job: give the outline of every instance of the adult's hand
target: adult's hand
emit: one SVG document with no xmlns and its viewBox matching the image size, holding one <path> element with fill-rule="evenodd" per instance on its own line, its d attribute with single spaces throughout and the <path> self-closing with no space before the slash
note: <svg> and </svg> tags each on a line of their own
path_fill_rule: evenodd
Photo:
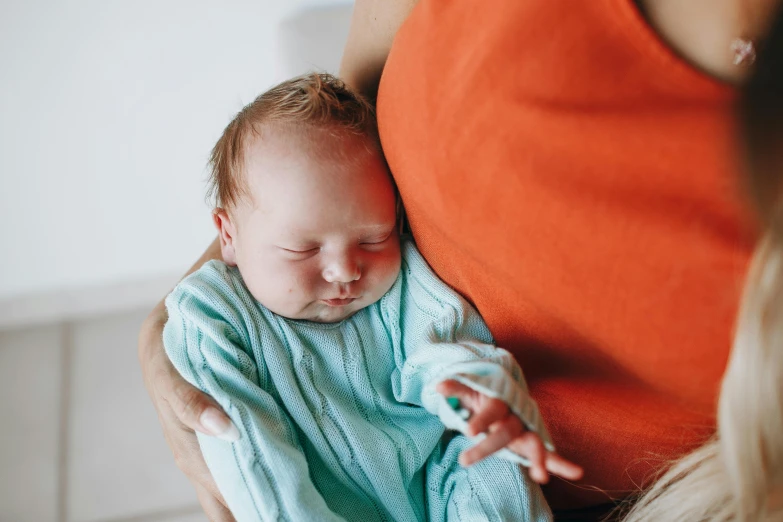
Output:
<svg viewBox="0 0 783 522">
<path fill-rule="evenodd" d="M 165 438 L 174 455 L 176 464 L 186 475 L 195 487 L 200 504 L 212 522 L 230 522 L 234 521 L 207 467 L 200 450 L 195 431 L 229 440 L 235 440 L 240 436 L 236 428 L 215 401 L 185 381 L 174 368 L 166 355 L 162 339 L 162 333 L 167 317 L 165 306 L 161 301 L 142 324 L 138 344 L 138 354 L 145 386 L 157 411 Z M 220 259 L 220 246 L 216 239 L 188 273 L 193 272 L 209 259 Z"/>
<path fill-rule="evenodd" d="M 234 520 L 227 508 L 205 463 L 194 431 L 230 440 L 236 440 L 239 434 L 236 428 L 222 410 L 211 398 L 192 386 L 181 377 L 166 356 L 162 341 L 162 332 L 166 319 L 165 308 L 160 304 L 148 317 L 140 331 L 138 352 L 146 388 L 157 411 L 165 438 L 174 455 L 176 464 L 188 477 L 195 487 L 202 507 L 210 520 L 218 522 Z"/>
</svg>

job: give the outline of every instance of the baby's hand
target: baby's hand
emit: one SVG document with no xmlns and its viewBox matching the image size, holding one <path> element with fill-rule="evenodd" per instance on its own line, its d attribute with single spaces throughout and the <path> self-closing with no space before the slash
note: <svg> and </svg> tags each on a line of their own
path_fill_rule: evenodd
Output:
<svg viewBox="0 0 783 522">
<path fill-rule="evenodd" d="M 454 380 L 446 380 L 437 385 L 436 391 L 447 397 L 453 396 L 459 398 L 462 406 L 471 412 L 467 430 L 471 437 L 485 432 L 487 437 L 460 455 L 459 461 L 462 466 L 469 466 L 489 456 L 502 448 L 506 448 L 530 461 L 530 476 L 535 482 L 543 484 L 548 482 L 548 472 L 570 480 L 579 480 L 583 474 L 582 468 L 559 455 L 546 449 L 537 433 L 527 430 L 521 421 L 503 401 L 482 394 Z"/>
</svg>

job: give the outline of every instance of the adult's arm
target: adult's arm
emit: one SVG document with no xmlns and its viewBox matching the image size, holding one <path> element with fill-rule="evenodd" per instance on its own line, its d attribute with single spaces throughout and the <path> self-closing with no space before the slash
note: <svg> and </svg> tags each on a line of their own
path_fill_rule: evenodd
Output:
<svg viewBox="0 0 783 522">
<path fill-rule="evenodd" d="M 138 354 L 145 386 L 157 411 L 166 441 L 173 453 L 177 466 L 184 472 L 195 487 L 200 504 L 211 521 L 229 522 L 234 520 L 227 508 L 207 467 L 200 450 L 194 431 L 215 435 L 230 429 L 230 420 L 210 397 L 192 386 L 182 378 L 170 362 L 164 350 L 162 339 L 163 328 L 168 318 L 164 302 L 160 301 L 144 321 L 139 335 Z M 220 258 L 220 243 L 216 239 L 185 275 L 186 276 L 200 268 L 207 261 Z"/>
<path fill-rule="evenodd" d="M 213 400 L 186 382 L 172 366 L 165 353 L 162 341 L 162 331 L 168 317 L 162 300 L 152 311 L 143 324 L 139 336 L 138 353 L 145 384 L 158 414 L 166 440 L 174 455 L 176 464 L 188 477 L 196 488 L 201 505 L 210 520 L 218 522 L 233 520 L 203 459 L 194 431 L 216 436 L 221 431 L 230 432 L 231 422 Z M 383 68 L 396 32 L 415 4 L 417 0 L 355 0 L 349 35 L 343 55 L 340 74 L 349 85 L 374 101 Z M 221 258 L 219 244 L 216 239 L 187 274 L 198 269 L 208 260 Z"/>
<path fill-rule="evenodd" d="M 374 103 L 377 94 L 379 81 L 396 33 L 418 0 L 355 0 L 348 38 L 341 63 L 339 76 L 349 85 L 364 95 Z"/>
</svg>

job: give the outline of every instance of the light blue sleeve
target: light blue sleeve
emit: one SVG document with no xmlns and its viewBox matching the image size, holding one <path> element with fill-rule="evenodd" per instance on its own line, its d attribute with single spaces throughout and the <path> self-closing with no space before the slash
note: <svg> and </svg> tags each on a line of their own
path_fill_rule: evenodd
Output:
<svg viewBox="0 0 783 522">
<path fill-rule="evenodd" d="M 167 354 L 176 368 L 187 381 L 214 398 L 227 413 L 239 430 L 241 438 L 234 443 L 199 434 L 199 441 L 207 463 L 234 517 L 240 522 L 250 521 L 307 520 L 339 521 L 344 520 L 331 512 L 310 478 L 308 467 L 292 421 L 270 392 L 264 389 L 263 383 L 269 381 L 265 369 L 258 367 L 247 342 L 247 329 L 243 327 L 242 304 L 230 294 L 231 283 L 221 272 L 207 269 L 183 281 L 166 300 L 169 318 L 162 335 Z"/>
<path fill-rule="evenodd" d="M 458 294 L 437 278 L 410 241 L 403 244 L 403 276 L 399 290 L 399 317 L 401 341 L 394 349 L 398 373 L 394 378 L 399 400 L 421 405 L 440 418 L 446 427 L 466 433 L 467 423 L 448 404 L 445 398 L 435 390 L 438 383 L 452 378 L 485 395 L 504 401 L 528 429 L 537 432 L 548 449 L 553 452 L 554 446 L 534 400 L 530 397 L 521 368 L 510 353 L 494 345 L 490 332 L 476 310 Z M 505 449 L 500 456 L 526 464 L 525 460 Z"/>
</svg>

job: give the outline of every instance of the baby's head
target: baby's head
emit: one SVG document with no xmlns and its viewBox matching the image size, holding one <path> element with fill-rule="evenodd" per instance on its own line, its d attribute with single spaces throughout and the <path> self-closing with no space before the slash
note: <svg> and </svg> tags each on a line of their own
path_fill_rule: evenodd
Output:
<svg viewBox="0 0 783 522">
<path fill-rule="evenodd" d="M 235 117 L 214 147 L 211 158 L 211 192 L 217 201 L 213 219 L 218 229 L 224 262 L 238 267 L 251 294 L 271 311 L 289 318 L 325 322 L 336 322 L 379 300 L 393 284 L 401 267 L 395 191 L 380 149 L 373 109 L 368 103 L 347 89 L 341 81 L 326 74 L 313 74 L 284 82 L 258 97 Z"/>
</svg>

